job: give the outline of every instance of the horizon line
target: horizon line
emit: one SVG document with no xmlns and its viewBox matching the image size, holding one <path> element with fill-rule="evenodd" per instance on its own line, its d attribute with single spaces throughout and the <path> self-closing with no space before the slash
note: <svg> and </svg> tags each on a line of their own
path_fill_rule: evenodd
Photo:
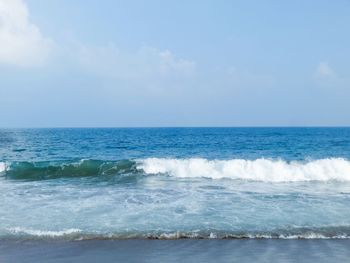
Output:
<svg viewBox="0 0 350 263">
<path fill-rule="evenodd" d="M 304 125 L 306 126 L 298 125 L 293 125 L 289 126 L 285 125 L 265 125 L 267 126 L 259 125 L 247 125 L 245 126 L 34 126 L 22 127 L 18 126 L 8 127 L 0 127 L 0 129 L 154 129 L 158 129 L 165 128 L 163 129 L 172 128 L 350 128 L 350 125 Z"/>
</svg>

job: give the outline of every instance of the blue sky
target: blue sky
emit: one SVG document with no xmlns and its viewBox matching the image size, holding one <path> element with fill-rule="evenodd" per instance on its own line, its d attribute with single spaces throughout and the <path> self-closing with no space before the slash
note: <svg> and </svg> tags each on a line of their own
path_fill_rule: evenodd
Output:
<svg viewBox="0 0 350 263">
<path fill-rule="evenodd" d="M 187 1 L 43 0 L 0 0 L 0 127 L 64 127 L 193 126 L 350 126 L 350 33 L 350 1 L 345 0 L 291 1 Z"/>
</svg>

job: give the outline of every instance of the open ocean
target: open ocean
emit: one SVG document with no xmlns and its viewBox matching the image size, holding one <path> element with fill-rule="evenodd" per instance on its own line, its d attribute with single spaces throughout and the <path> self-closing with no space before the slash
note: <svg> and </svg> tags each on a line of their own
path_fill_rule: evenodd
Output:
<svg viewBox="0 0 350 263">
<path fill-rule="evenodd" d="M 114 128 L 80 129 L 0 129 L 0 242 L 35 241 L 60 242 L 81 240 L 168 239 L 190 238 L 195 239 L 286 239 L 350 239 L 350 128 Z"/>
</svg>

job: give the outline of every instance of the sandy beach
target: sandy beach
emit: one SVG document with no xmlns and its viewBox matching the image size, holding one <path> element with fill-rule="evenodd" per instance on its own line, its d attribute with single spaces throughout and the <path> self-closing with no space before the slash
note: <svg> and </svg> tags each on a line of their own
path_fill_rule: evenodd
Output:
<svg viewBox="0 0 350 263">
<path fill-rule="evenodd" d="M 32 263 L 41 262 L 82 262 L 86 263 L 93 262 L 347 262 L 350 256 L 350 240 L 250 240 L 245 240 L 100 240 L 76 241 L 1 241 L 0 246 L 0 261 L 13 263 L 20 262 Z"/>
</svg>

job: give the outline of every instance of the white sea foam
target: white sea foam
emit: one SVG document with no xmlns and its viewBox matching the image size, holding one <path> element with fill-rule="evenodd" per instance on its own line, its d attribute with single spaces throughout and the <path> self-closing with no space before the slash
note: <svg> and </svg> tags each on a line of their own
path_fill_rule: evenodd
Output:
<svg viewBox="0 0 350 263">
<path fill-rule="evenodd" d="M 4 162 L 0 162 L 0 173 L 5 171 L 6 170 L 6 166 Z"/>
<path fill-rule="evenodd" d="M 289 162 L 282 160 L 259 159 L 253 160 L 236 159 L 226 160 L 210 160 L 197 158 L 185 159 L 148 158 L 141 160 L 138 164 L 138 168 L 143 170 L 146 174 L 165 174 L 176 177 L 202 177 L 214 179 L 221 179 L 225 178 L 236 179 L 275 182 L 308 181 L 328 181 L 332 180 L 343 181 L 350 181 L 350 161 L 342 158 L 330 158 L 308 161 L 295 161 Z"/>
<path fill-rule="evenodd" d="M 21 234 L 33 236 L 42 237 L 60 237 L 68 235 L 76 234 L 81 232 L 81 230 L 79 229 L 67 229 L 59 231 L 39 230 L 24 228 L 20 227 L 17 227 L 8 229 L 9 231 L 14 234 Z"/>
<path fill-rule="evenodd" d="M 124 239 L 146 238 L 149 239 L 162 239 L 167 240 L 182 239 L 186 238 L 195 239 L 247 239 L 349 239 L 350 237 L 348 234 L 324 233 L 326 234 L 315 232 L 310 232 L 295 234 L 292 233 L 288 234 L 276 234 L 278 233 L 271 234 L 267 233 L 263 234 L 255 233 L 239 233 L 241 234 L 233 233 L 218 233 L 212 232 L 208 233 L 190 232 L 181 232 L 177 231 L 175 232 L 153 233 L 144 234 L 136 232 L 132 234 L 118 233 L 97 233 L 93 234 L 85 233 L 79 229 L 69 229 L 58 231 L 39 230 L 17 227 L 8 229 L 9 232 L 14 235 L 34 237 L 35 238 L 53 239 L 68 238 L 73 238 L 73 240 L 109 239 L 113 240 Z"/>
</svg>

